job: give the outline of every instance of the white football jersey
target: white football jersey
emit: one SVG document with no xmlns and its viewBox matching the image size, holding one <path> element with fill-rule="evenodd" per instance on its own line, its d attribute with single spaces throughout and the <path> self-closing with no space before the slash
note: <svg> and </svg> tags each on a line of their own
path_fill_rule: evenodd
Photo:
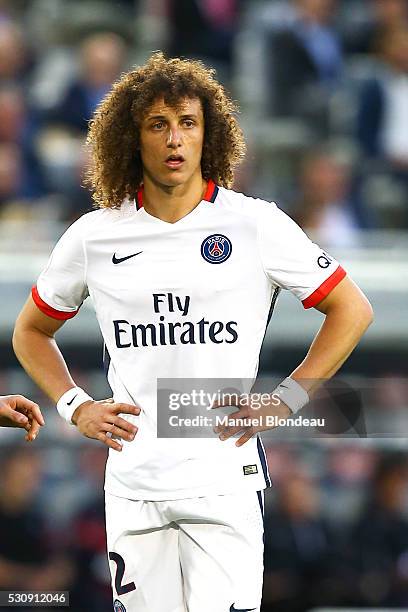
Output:
<svg viewBox="0 0 408 612">
<path fill-rule="evenodd" d="M 325 253 L 276 205 L 219 187 L 210 181 L 204 199 L 187 215 L 175 223 L 167 223 L 149 214 L 143 207 L 143 191 L 139 192 L 137 202 L 125 202 L 120 209 L 101 209 L 84 215 L 70 227 L 58 242 L 32 293 L 34 301 L 45 314 L 62 320 L 74 317 L 86 297 L 91 296 L 110 360 L 108 378 L 115 401 L 140 405 L 142 413 L 137 417 L 126 416 L 140 428 L 133 442 L 123 441 L 122 453 L 110 450 L 107 466 L 105 488 L 111 494 L 132 499 L 167 500 L 233 492 L 244 489 L 261 490 L 270 484 L 263 446 L 258 437 L 238 448 L 234 440 L 157 438 L 157 378 L 211 378 L 256 379 L 260 351 L 271 309 L 281 288 L 289 290 L 308 308 L 316 305 L 345 277 L 345 272 L 334 259 Z"/>
</svg>

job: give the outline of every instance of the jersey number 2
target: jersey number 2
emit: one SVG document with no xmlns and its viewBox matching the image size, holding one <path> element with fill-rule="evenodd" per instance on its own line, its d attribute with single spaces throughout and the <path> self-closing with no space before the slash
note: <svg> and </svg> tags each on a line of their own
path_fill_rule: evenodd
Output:
<svg viewBox="0 0 408 612">
<path fill-rule="evenodd" d="M 115 562 L 116 566 L 115 584 L 115 588 L 118 595 L 122 595 L 130 592 L 136 589 L 134 582 L 131 582 L 125 585 L 122 585 L 122 582 L 125 570 L 125 562 L 122 556 L 114 552 L 109 552 L 109 559 Z"/>
</svg>

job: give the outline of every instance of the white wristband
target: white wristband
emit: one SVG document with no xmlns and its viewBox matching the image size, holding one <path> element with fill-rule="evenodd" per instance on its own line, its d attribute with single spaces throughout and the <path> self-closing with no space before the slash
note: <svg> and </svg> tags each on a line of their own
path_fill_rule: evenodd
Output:
<svg viewBox="0 0 408 612">
<path fill-rule="evenodd" d="M 69 424 L 74 425 L 72 422 L 72 418 L 73 414 L 78 407 L 85 402 L 94 399 L 86 393 L 81 387 L 75 387 L 70 389 L 61 396 L 58 401 L 56 405 L 57 409 L 59 413 Z"/>
<path fill-rule="evenodd" d="M 310 400 L 308 393 L 304 390 L 302 386 L 289 376 L 282 381 L 274 391 L 272 395 L 277 396 L 287 405 L 293 414 L 295 414 L 305 406 Z"/>
</svg>

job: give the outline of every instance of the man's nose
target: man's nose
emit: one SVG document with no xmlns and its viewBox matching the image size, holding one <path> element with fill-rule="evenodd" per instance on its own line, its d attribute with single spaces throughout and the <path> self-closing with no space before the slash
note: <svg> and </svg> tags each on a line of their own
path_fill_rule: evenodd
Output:
<svg viewBox="0 0 408 612">
<path fill-rule="evenodd" d="M 177 148 L 181 143 L 181 136 L 180 132 L 178 128 L 170 128 L 169 131 L 167 139 L 167 146 L 171 148 Z"/>
</svg>

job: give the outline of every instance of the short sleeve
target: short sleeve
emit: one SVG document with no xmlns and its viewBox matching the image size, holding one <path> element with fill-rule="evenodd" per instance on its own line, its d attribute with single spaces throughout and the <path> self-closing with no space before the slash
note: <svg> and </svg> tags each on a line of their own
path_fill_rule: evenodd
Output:
<svg viewBox="0 0 408 612">
<path fill-rule="evenodd" d="M 74 317 L 77 313 L 82 303 L 88 295 L 88 291 L 85 279 L 85 259 L 83 243 L 83 234 L 84 228 L 83 217 L 68 228 L 56 245 L 45 268 L 38 278 L 37 283 L 32 289 L 32 297 L 38 308 L 45 314 L 55 319 L 64 320 Z"/>
<path fill-rule="evenodd" d="M 299 226 L 273 203 L 260 202 L 258 216 L 258 239 L 261 259 L 265 271 L 271 282 L 284 289 L 291 291 L 302 303 L 305 309 L 317 306 L 347 274 L 336 260 L 311 241 Z"/>
</svg>

